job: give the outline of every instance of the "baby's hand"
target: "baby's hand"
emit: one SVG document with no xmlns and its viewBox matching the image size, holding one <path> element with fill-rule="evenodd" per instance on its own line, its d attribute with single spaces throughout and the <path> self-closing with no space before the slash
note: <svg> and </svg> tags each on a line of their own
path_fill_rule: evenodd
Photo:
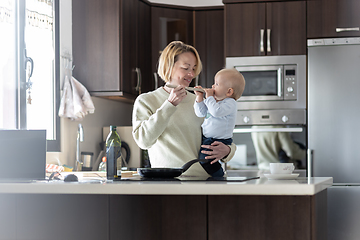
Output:
<svg viewBox="0 0 360 240">
<path fill-rule="evenodd" d="M 209 96 L 214 96 L 214 90 L 211 88 L 207 88 L 205 89 L 204 89 L 206 94 L 206 98 L 211 97 Z"/>
<path fill-rule="evenodd" d="M 194 91 L 194 92 L 196 95 L 196 102 L 200 102 L 203 101 L 204 95 L 204 93 L 199 91 Z M 200 86 L 196 86 L 193 88 L 204 89 Z"/>
</svg>

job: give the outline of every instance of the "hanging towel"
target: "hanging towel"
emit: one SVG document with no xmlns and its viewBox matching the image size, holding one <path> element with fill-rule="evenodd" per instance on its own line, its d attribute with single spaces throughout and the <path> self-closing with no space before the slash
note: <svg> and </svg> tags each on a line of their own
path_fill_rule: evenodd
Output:
<svg viewBox="0 0 360 240">
<path fill-rule="evenodd" d="M 65 76 L 64 87 L 59 109 L 59 116 L 61 117 L 70 118 L 71 120 L 75 120 L 79 121 L 83 119 L 88 113 L 92 114 L 95 110 L 95 108 L 90 95 L 86 88 L 78 81 L 73 77 L 69 80 L 69 76 Z"/>
</svg>

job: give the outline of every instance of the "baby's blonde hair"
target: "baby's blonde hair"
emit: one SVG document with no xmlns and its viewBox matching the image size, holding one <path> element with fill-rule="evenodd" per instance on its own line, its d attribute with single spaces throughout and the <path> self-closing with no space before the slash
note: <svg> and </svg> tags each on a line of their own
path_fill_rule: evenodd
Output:
<svg viewBox="0 0 360 240">
<path fill-rule="evenodd" d="M 236 100 L 238 100 L 241 96 L 245 88 L 245 80 L 243 76 L 240 72 L 233 68 L 229 69 L 223 69 L 217 72 L 215 76 L 215 77 L 219 74 L 225 74 L 226 76 L 226 80 L 229 81 L 230 85 L 230 86 L 233 90 L 233 94 L 230 97 Z"/>
<path fill-rule="evenodd" d="M 199 75 L 202 69 L 202 64 L 199 55 L 197 51 L 193 46 L 182 43 L 184 42 L 178 41 L 174 41 L 170 43 L 169 43 L 165 49 L 162 52 L 159 58 L 158 65 L 158 73 L 161 78 L 166 82 L 169 82 L 171 79 L 171 74 L 175 63 L 178 59 L 178 56 L 183 53 L 187 52 L 191 52 L 195 55 L 196 59 L 195 73 L 195 77 Z"/>
</svg>

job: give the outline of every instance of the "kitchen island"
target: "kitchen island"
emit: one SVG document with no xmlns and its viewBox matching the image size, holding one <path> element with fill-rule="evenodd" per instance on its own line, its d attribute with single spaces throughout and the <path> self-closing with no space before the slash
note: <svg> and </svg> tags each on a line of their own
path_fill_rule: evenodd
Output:
<svg viewBox="0 0 360 240">
<path fill-rule="evenodd" d="M 110 182 L 99 179 L 80 178 L 79 182 L 45 181 L 26 183 L 0 183 L 0 239 L 148 239 L 194 239 L 198 240 L 237 239 L 326 239 L 327 221 L 327 188 L 332 185 L 332 178 L 298 178 L 294 180 L 269 180 L 264 177 L 247 181 L 238 178 L 231 181 L 199 181 L 190 179 L 167 181 L 143 181 L 139 179 L 127 179 L 117 182 Z"/>
</svg>

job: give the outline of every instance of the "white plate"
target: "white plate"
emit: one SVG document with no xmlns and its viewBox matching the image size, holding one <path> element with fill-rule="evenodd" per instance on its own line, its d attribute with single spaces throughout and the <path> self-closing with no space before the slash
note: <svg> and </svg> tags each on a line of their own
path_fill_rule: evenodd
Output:
<svg viewBox="0 0 360 240">
<path fill-rule="evenodd" d="M 298 177 L 299 175 L 299 173 L 294 173 L 296 174 L 265 174 L 263 175 L 269 179 L 276 180 L 285 180 L 294 179 Z"/>
</svg>

